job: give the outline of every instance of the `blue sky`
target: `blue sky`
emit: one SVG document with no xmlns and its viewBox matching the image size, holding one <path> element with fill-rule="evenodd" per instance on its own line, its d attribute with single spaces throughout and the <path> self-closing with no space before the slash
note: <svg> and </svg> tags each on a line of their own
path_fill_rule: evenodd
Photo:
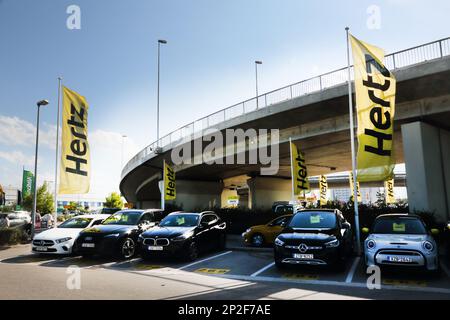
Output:
<svg viewBox="0 0 450 320">
<path fill-rule="evenodd" d="M 57 77 L 62 74 L 65 85 L 85 96 L 90 104 L 89 125 L 93 169 L 92 192 L 101 195 L 119 188 L 121 134 L 126 134 L 124 151 L 126 159 L 156 138 L 156 40 L 163 37 L 169 43 L 162 48 L 161 77 L 161 135 L 167 133 L 198 118 L 254 95 L 254 59 L 264 60 L 259 72 L 260 93 L 346 65 L 344 26 L 349 25 L 355 35 L 390 52 L 446 37 L 450 30 L 448 15 L 450 4 L 447 0 L 422 1 L 416 0 L 353 1 L 247 0 L 156 1 L 146 0 L 0 0 L 0 37 L 2 44 L 0 54 L 0 185 L 20 184 L 22 164 L 31 169 L 34 151 L 35 102 L 45 97 L 52 103 L 42 111 L 42 142 L 39 167 L 42 179 L 53 180 L 57 89 Z M 67 7 L 73 3 L 81 7 L 81 30 L 70 30 L 66 27 Z M 379 6 L 381 14 L 381 29 L 367 28 L 368 8 L 371 4 Z"/>
</svg>

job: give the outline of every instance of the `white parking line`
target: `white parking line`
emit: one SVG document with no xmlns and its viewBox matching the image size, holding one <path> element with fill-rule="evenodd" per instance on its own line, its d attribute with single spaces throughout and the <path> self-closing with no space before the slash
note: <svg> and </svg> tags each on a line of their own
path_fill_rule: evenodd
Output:
<svg viewBox="0 0 450 320">
<path fill-rule="evenodd" d="M 275 262 L 273 262 L 269 264 L 262 268 L 250 275 L 250 277 L 255 277 L 257 276 L 268 269 L 274 266 L 275 264 Z"/>
<path fill-rule="evenodd" d="M 345 282 L 347 283 L 351 283 L 353 279 L 355 273 L 360 260 L 360 257 L 356 257 L 353 262 L 351 267 L 347 275 Z"/>
<path fill-rule="evenodd" d="M 221 256 L 223 256 L 232 252 L 233 251 L 228 251 L 217 255 L 211 256 L 213 257 L 208 257 L 208 258 L 197 261 L 194 262 L 187 265 L 183 266 L 179 268 L 178 269 L 178 270 L 182 270 L 192 266 L 195 265 L 199 264 L 203 262 L 211 260 L 217 258 Z"/>
<path fill-rule="evenodd" d="M 366 283 L 354 283 L 356 282 L 348 283 L 338 281 L 318 280 L 307 280 L 291 279 L 279 278 L 264 276 L 255 276 L 257 277 L 234 275 L 213 275 L 216 277 L 226 278 L 235 280 L 250 281 L 257 281 L 277 283 L 287 283 L 291 284 L 294 283 L 308 285 L 321 285 L 330 286 L 345 287 L 362 288 L 366 288 L 368 291 Z M 381 287 L 382 290 L 396 290 L 409 291 L 426 292 L 435 293 L 450 294 L 450 289 L 443 288 L 429 287 L 406 286 L 392 285 L 387 285 L 383 284 Z"/>
</svg>

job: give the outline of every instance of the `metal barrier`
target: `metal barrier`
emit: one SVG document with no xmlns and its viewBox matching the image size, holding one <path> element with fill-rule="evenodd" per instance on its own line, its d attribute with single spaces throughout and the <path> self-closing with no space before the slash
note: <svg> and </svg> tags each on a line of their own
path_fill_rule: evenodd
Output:
<svg viewBox="0 0 450 320">
<path fill-rule="evenodd" d="M 122 170 L 122 178 L 138 164 L 142 163 L 147 157 L 158 149 L 176 142 L 209 128 L 213 128 L 220 123 L 266 107 L 275 104 L 305 95 L 321 91 L 347 82 L 347 67 L 345 67 L 268 92 L 218 111 L 188 124 L 164 136 L 146 147 L 131 159 Z M 389 70 L 393 70 L 432 60 L 441 58 L 450 55 L 450 37 L 449 37 L 386 55 L 385 60 L 385 65 Z M 351 76 L 353 81 L 353 66 Z M 255 102 L 258 98 L 258 104 Z"/>
</svg>

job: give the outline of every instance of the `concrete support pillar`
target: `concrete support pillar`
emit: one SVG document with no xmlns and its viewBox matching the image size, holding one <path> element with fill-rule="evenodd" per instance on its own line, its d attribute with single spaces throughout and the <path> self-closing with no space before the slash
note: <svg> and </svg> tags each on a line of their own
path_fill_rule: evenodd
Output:
<svg viewBox="0 0 450 320">
<path fill-rule="evenodd" d="M 185 180 L 180 180 L 176 179 L 176 201 L 168 201 L 165 203 L 172 203 L 182 207 L 185 211 L 196 210 L 202 210 L 221 206 L 221 196 L 223 188 L 222 182 L 218 181 L 207 181 Z"/>
<path fill-rule="evenodd" d="M 402 133 L 405 163 L 406 167 L 408 201 L 411 213 L 418 211 L 434 212 L 437 221 L 443 223 L 449 221 L 450 185 L 450 132 L 433 126 L 423 122 L 415 122 L 402 125 Z"/>
<path fill-rule="evenodd" d="M 270 177 L 258 176 L 247 180 L 247 184 L 249 188 L 249 208 L 254 209 L 270 209 L 275 201 L 290 201 L 292 196 L 291 195 L 291 180 L 282 178 Z"/>
</svg>

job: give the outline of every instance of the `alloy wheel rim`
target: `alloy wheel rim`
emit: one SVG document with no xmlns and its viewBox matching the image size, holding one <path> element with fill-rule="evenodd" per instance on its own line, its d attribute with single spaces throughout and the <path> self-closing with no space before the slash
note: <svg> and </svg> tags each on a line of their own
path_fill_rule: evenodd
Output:
<svg viewBox="0 0 450 320">
<path fill-rule="evenodd" d="M 260 235 L 255 235 L 253 238 L 253 244 L 256 245 L 262 245 L 263 241 L 262 236 Z"/>
<path fill-rule="evenodd" d="M 135 247 L 134 249 L 134 244 L 133 240 L 128 238 L 124 243 L 122 247 L 122 253 L 125 258 L 127 258 L 131 257 L 134 253 Z"/>
</svg>

